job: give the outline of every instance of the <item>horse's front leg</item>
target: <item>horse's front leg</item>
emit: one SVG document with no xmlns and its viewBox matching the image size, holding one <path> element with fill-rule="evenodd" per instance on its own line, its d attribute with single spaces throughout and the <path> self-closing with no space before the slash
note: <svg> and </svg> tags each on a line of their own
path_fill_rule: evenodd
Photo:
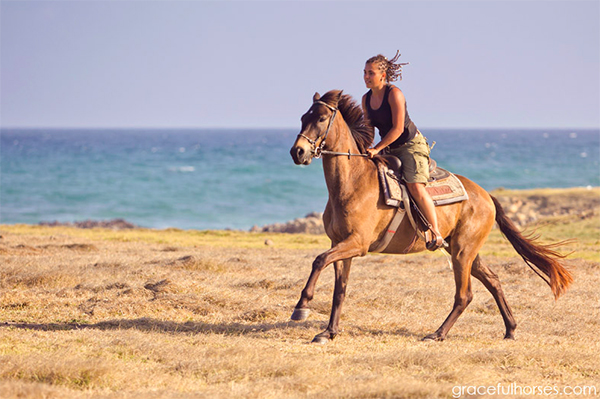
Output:
<svg viewBox="0 0 600 399">
<path fill-rule="evenodd" d="M 339 243 L 317 257 L 313 263 L 311 273 L 306 285 L 301 294 L 301 297 L 294 310 L 291 319 L 295 321 L 301 321 L 306 319 L 309 314 L 308 303 L 313 299 L 316 283 L 320 274 L 325 267 L 330 264 L 345 259 L 350 259 L 357 256 L 363 256 L 367 254 L 368 246 L 360 245 L 358 240 L 351 237 Z"/>
<path fill-rule="evenodd" d="M 345 297 L 346 289 L 349 276 L 352 258 L 334 262 L 335 276 L 335 285 L 330 320 L 326 330 L 315 337 L 312 342 L 315 343 L 325 343 L 334 338 L 339 333 L 339 322 L 341 314 L 341 310 Z"/>
</svg>

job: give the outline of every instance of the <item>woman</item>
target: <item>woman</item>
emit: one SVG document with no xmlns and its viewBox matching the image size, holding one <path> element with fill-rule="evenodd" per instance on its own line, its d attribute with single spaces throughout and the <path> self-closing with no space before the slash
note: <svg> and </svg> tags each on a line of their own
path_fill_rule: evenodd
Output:
<svg viewBox="0 0 600 399">
<path fill-rule="evenodd" d="M 425 186 L 429 178 L 429 155 L 430 149 L 425 138 L 410 119 L 407 111 L 405 98 L 401 90 L 390 83 L 401 77 L 401 67 L 407 64 L 397 62 L 400 55 L 398 51 L 396 55 L 391 61 L 382 55 L 378 55 L 367 60 L 364 71 L 365 86 L 370 89 L 362 98 L 363 111 L 369 120 L 370 126 L 377 127 L 382 140 L 367 152 L 370 158 L 387 149 L 389 153 L 398 157 L 402 163 L 402 177 L 408 189 L 432 227 L 432 238 L 426 243 L 427 249 L 434 251 L 444 244 L 443 238 L 439 233 L 437 218 L 434 204 Z"/>
</svg>

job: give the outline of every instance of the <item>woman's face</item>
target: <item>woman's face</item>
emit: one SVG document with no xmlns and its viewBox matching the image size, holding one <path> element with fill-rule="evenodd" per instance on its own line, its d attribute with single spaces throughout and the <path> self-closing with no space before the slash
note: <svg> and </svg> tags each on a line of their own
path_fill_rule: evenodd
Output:
<svg viewBox="0 0 600 399">
<path fill-rule="evenodd" d="M 364 78 L 365 84 L 367 88 L 382 87 L 385 83 L 385 73 L 380 70 L 378 66 L 374 63 L 366 63 L 364 71 Z"/>
</svg>

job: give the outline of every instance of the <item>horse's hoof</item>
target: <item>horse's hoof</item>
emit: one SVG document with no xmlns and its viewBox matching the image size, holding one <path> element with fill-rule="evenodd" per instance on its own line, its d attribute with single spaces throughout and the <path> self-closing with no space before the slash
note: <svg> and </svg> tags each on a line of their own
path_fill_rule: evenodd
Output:
<svg viewBox="0 0 600 399">
<path fill-rule="evenodd" d="M 421 341 L 424 342 L 443 341 L 445 339 L 434 333 L 435 334 L 430 334 L 424 337 Z"/>
<path fill-rule="evenodd" d="M 320 344 L 323 345 L 328 343 L 329 341 L 329 339 L 327 337 L 316 335 L 312 341 L 312 343 L 316 344 Z"/>
<path fill-rule="evenodd" d="M 307 319 L 310 313 L 310 309 L 306 308 L 295 308 L 291 317 L 291 320 L 296 321 L 302 321 Z"/>
<path fill-rule="evenodd" d="M 508 334 L 506 335 L 505 335 L 504 339 L 507 340 L 515 340 L 515 338 L 513 334 Z"/>
</svg>

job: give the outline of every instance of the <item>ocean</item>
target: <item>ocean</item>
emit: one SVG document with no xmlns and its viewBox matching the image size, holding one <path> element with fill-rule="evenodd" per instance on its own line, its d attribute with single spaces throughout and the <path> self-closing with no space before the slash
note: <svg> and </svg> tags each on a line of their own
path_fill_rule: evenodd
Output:
<svg viewBox="0 0 600 399">
<path fill-rule="evenodd" d="M 0 224 L 36 223 L 43 221 L 67 222 L 121 218 L 140 226 L 152 228 L 209 229 L 235 229 L 248 230 L 252 227 L 291 220 L 315 211 L 322 212 L 327 201 L 327 193 L 320 159 L 307 166 L 295 166 L 288 152 L 299 131 L 294 129 L 1 129 L 0 134 Z M 423 129 L 430 143 L 437 142 L 431 154 L 439 166 L 469 178 L 489 191 L 496 188 L 521 189 L 548 187 L 558 188 L 600 185 L 600 130 L 550 130 L 546 129 L 460 130 Z"/>
</svg>

